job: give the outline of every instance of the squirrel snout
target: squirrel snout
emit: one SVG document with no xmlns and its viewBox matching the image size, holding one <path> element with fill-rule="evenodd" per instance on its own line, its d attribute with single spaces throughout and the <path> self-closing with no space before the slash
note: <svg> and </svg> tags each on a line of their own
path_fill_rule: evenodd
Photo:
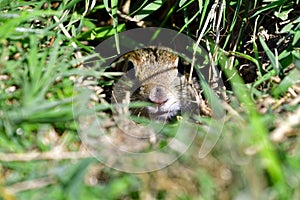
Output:
<svg viewBox="0 0 300 200">
<path fill-rule="evenodd" d="M 153 87 L 150 91 L 149 97 L 149 101 L 156 104 L 161 105 L 165 104 L 168 100 L 167 93 L 165 88 L 161 86 L 157 86 Z"/>
</svg>

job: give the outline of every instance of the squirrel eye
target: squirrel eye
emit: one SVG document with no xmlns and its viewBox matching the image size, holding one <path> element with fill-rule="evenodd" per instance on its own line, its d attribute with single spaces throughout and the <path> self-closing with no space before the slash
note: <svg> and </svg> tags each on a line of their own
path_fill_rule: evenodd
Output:
<svg viewBox="0 0 300 200">
<path fill-rule="evenodd" d="M 134 63 L 132 61 L 128 60 L 129 61 L 125 64 L 128 65 L 126 67 L 126 71 L 129 71 L 134 69 Z"/>
<path fill-rule="evenodd" d="M 178 63 L 178 68 L 177 66 L 178 72 L 180 75 L 184 75 L 185 73 L 185 67 L 181 59 L 180 59 Z"/>
</svg>

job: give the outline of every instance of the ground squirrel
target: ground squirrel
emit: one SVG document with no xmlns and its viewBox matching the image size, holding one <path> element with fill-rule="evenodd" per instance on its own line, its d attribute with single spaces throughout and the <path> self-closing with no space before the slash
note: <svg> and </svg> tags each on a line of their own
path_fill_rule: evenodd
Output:
<svg viewBox="0 0 300 200">
<path fill-rule="evenodd" d="M 113 101 L 119 103 L 125 98 L 126 92 L 130 94 L 130 102 L 140 101 L 152 103 L 142 108 L 132 109 L 132 114 L 148 117 L 155 120 L 164 121 L 170 120 L 180 112 L 190 112 L 197 113 L 199 108 L 194 88 L 187 82 L 186 70 L 180 66 L 179 59 L 180 57 L 170 49 L 162 47 L 149 47 L 129 52 L 121 57 L 116 63 L 118 63 L 116 68 L 126 73 L 115 85 L 113 89 Z"/>
</svg>

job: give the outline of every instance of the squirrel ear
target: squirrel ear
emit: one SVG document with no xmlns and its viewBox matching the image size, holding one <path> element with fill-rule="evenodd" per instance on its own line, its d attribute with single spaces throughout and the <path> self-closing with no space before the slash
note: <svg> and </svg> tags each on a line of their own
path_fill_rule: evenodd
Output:
<svg viewBox="0 0 300 200">
<path fill-rule="evenodd" d="M 177 68 L 179 61 L 179 57 L 177 55 L 172 58 L 174 66 L 176 66 Z"/>
<path fill-rule="evenodd" d="M 169 55 L 169 59 L 166 61 L 168 61 L 167 65 L 170 67 L 175 68 L 177 68 L 179 63 L 179 57 L 176 55 Z"/>
</svg>

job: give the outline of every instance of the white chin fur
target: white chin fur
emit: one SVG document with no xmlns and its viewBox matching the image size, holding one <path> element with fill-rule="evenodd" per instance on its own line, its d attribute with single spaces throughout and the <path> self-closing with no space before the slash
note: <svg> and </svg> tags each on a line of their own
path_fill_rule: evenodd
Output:
<svg viewBox="0 0 300 200">
<path fill-rule="evenodd" d="M 151 106 L 147 106 L 147 108 L 149 115 L 150 118 L 158 120 L 166 120 L 171 118 L 177 114 L 180 109 L 180 107 L 179 102 L 174 101 L 174 102 L 169 101 L 164 104 L 165 105 L 157 106 L 159 105 Z"/>
</svg>

